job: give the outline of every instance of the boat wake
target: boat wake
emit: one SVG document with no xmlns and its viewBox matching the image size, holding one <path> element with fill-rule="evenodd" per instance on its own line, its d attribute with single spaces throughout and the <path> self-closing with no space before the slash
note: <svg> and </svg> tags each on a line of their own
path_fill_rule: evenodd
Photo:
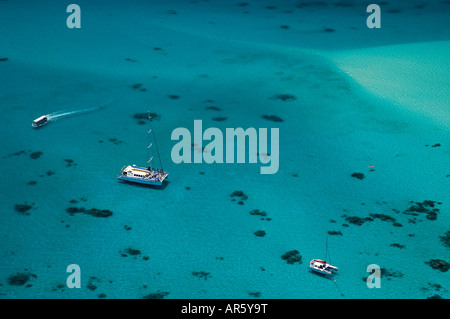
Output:
<svg viewBox="0 0 450 319">
<path fill-rule="evenodd" d="M 66 112 L 68 111 L 59 111 L 49 114 L 45 116 L 48 118 L 48 121 L 55 121 L 59 119 L 68 117 L 84 113 L 92 112 L 95 111 L 100 110 L 105 107 L 104 106 L 102 107 L 96 107 L 78 110 L 72 111 Z"/>
<path fill-rule="evenodd" d="M 98 111 L 103 109 L 114 102 L 120 98 L 118 97 L 100 106 L 77 110 L 71 111 L 61 110 L 63 111 L 58 111 L 45 115 L 48 121 L 55 121 L 60 119 L 69 117 L 82 114 L 87 113 Z"/>
</svg>

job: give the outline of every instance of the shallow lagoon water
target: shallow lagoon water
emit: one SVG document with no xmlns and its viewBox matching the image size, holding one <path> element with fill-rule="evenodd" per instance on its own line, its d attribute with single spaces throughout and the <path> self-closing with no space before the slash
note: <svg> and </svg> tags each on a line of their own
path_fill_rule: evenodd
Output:
<svg viewBox="0 0 450 319">
<path fill-rule="evenodd" d="M 65 6 L 43 1 L 38 8 L 27 2 L 0 2 L 0 21 L 9 31 L 0 35 L 2 46 L 0 55 L 9 59 L 0 63 L 0 106 L 3 116 L 1 157 L 3 172 L 9 176 L 0 185 L 0 257 L 0 297 L 7 298 L 140 298 L 159 292 L 166 298 L 406 298 L 449 297 L 449 273 L 433 269 L 426 262 L 432 259 L 450 260 L 450 249 L 439 239 L 449 231 L 448 189 L 450 184 L 448 118 L 448 68 L 448 53 L 428 49 L 438 44 L 448 47 L 448 30 L 443 21 L 450 7 L 446 2 L 405 4 L 389 1 L 380 30 L 369 30 L 365 25 L 365 5 L 349 1 L 346 6 L 331 3 L 305 2 L 204 2 L 96 2 L 78 1 L 82 11 L 82 29 L 72 31 L 65 26 Z M 171 161 L 172 131 L 179 126 L 193 131 L 194 119 L 201 119 L 204 127 L 280 128 L 280 169 L 275 175 L 260 175 L 259 164 L 175 164 Z M 159 115 L 153 123 L 164 168 L 171 174 L 163 190 L 120 183 L 115 178 L 124 164 L 144 165 L 147 158 L 147 127 L 133 117 L 148 110 Z M 310 273 L 306 268 L 311 258 L 324 258 L 326 236 L 333 263 L 341 268 L 335 282 Z M 31 129 L 32 120 L 43 114 L 97 107 L 111 101 L 104 109 L 55 120 L 39 130 Z M 415 216 L 404 213 L 416 202 L 437 201 L 437 220 L 428 220 L 423 212 Z M 368 264 L 377 264 L 388 271 L 382 275 L 381 289 L 368 289 L 364 281 Z M 82 272 L 82 289 L 70 289 L 65 286 L 68 264 L 79 264 Z M 108 209 L 114 213 L 108 219 L 66 212 L 69 207 Z M 388 84 L 390 56 L 398 60 L 396 67 L 405 76 L 398 76 L 399 97 Z M 378 218 L 355 226 L 344 216 L 366 218 L 372 214 L 386 214 L 403 226 Z M 295 248 L 302 256 L 302 263 L 288 264 L 280 256 Z M 412 71 L 409 59 L 402 70 L 402 59 L 410 55 L 415 63 L 426 61 L 427 68 Z M 27 283 L 14 286 L 8 279 L 17 274 L 30 274 Z M 230 196 L 236 190 L 243 191 L 248 198 L 240 205 L 239 198 Z M 419 107 L 425 96 L 434 110 L 425 112 Z M 268 221 L 249 213 L 256 208 L 267 213 Z M 417 94 L 417 82 L 426 75 L 430 79 Z M 15 204 L 32 206 L 25 213 L 15 210 Z M 263 115 L 280 117 L 282 122 L 268 121 Z M 295 99 L 276 99 L 279 94 L 291 94 Z M 126 254 L 129 248 L 141 251 L 138 255 Z M 363 180 L 350 176 L 356 172 L 364 174 Z M 265 230 L 265 237 L 254 236 L 257 230 Z M 432 77 L 434 68 L 441 78 Z M 329 230 L 343 235 L 328 235 Z"/>
</svg>

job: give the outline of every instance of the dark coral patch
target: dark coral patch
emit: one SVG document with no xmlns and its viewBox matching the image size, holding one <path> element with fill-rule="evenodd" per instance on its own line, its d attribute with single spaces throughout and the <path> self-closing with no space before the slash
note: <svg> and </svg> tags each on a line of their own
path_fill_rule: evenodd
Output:
<svg viewBox="0 0 450 319">
<path fill-rule="evenodd" d="M 148 118 L 148 113 L 144 112 L 146 113 L 135 113 L 133 116 L 134 119 L 139 120 L 147 120 Z M 150 116 L 152 120 L 160 120 L 161 116 L 161 115 L 156 113 L 150 112 Z"/>
<path fill-rule="evenodd" d="M 243 191 L 237 190 L 235 191 L 229 196 L 234 197 L 234 196 L 241 197 L 247 197 L 246 196 Z M 246 199 L 248 198 L 244 198 Z"/>
<path fill-rule="evenodd" d="M 395 13 L 393 14 L 397 13 L 401 13 L 402 11 L 398 9 L 390 9 L 386 11 L 389 13 Z"/>
<path fill-rule="evenodd" d="M 122 144 L 123 142 L 115 138 L 109 138 L 108 141 L 116 145 Z"/>
<path fill-rule="evenodd" d="M 273 96 L 268 99 L 274 100 L 289 101 L 295 101 L 297 99 L 296 96 L 295 96 L 291 94 L 277 94 Z"/>
<path fill-rule="evenodd" d="M 333 6 L 342 7 L 352 7 L 355 5 L 352 2 L 348 1 L 338 1 L 340 2 L 336 2 L 332 4 Z"/>
<path fill-rule="evenodd" d="M 446 246 L 450 248 L 450 231 L 447 231 L 444 236 L 440 236 L 441 242 Z"/>
<path fill-rule="evenodd" d="M 254 234 L 259 237 L 264 237 L 266 234 L 267 233 L 263 230 L 259 230 L 254 233 Z"/>
<path fill-rule="evenodd" d="M 35 151 L 37 152 L 32 152 L 30 155 L 31 158 L 34 159 L 38 159 L 41 155 L 42 157 L 43 152 L 39 151 Z"/>
<path fill-rule="evenodd" d="M 168 294 L 169 296 L 169 292 L 163 292 L 157 291 L 159 292 L 151 293 L 149 294 L 144 296 L 143 299 L 164 299 Z"/>
<path fill-rule="evenodd" d="M 227 117 L 215 117 L 211 119 L 218 122 L 225 121 L 227 120 Z"/>
<path fill-rule="evenodd" d="M 395 222 L 396 220 L 390 216 L 389 215 L 381 214 L 370 214 L 371 217 L 375 219 L 379 219 L 383 221 Z"/>
<path fill-rule="evenodd" d="M 250 214 L 253 215 L 263 216 L 263 217 L 267 216 L 267 213 L 265 211 L 261 211 L 258 209 L 252 209 L 254 210 L 250 211 Z"/>
<path fill-rule="evenodd" d="M 262 117 L 263 119 L 275 122 L 283 122 L 283 119 L 275 115 L 263 115 Z"/>
<path fill-rule="evenodd" d="M 11 285 L 17 286 L 21 286 L 27 283 L 31 278 L 32 277 L 36 278 L 36 276 L 28 273 L 17 273 L 17 274 L 9 276 L 8 279 L 8 284 Z"/>
<path fill-rule="evenodd" d="M 393 278 L 402 278 L 403 276 L 403 274 L 401 272 L 395 271 L 389 269 L 383 268 L 381 268 L 380 271 L 381 276 L 389 281 Z M 367 282 L 368 277 L 363 277 L 363 281 L 366 282 Z"/>
<path fill-rule="evenodd" d="M 141 251 L 137 249 L 130 248 L 126 248 L 128 249 L 124 249 L 126 250 L 124 251 L 130 255 L 134 256 L 142 254 L 141 253 Z"/>
<path fill-rule="evenodd" d="M 351 174 L 351 176 L 361 180 L 365 178 L 364 174 L 359 172 L 354 172 L 356 173 Z"/>
<path fill-rule="evenodd" d="M 391 269 L 381 268 L 381 275 L 382 277 L 386 277 L 389 281 L 390 279 L 390 277 L 397 278 L 402 278 L 403 276 L 403 274 L 401 272 L 392 270 Z"/>
<path fill-rule="evenodd" d="M 416 216 L 418 212 L 419 213 L 423 213 L 427 214 L 426 218 L 430 220 L 436 220 L 437 218 L 437 214 L 440 210 L 438 208 L 434 208 L 436 204 L 442 204 L 442 203 L 430 200 L 425 200 L 422 202 L 417 202 L 409 208 L 403 212 L 403 214 Z"/>
<path fill-rule="evenodd" d="M 95 285 L 91 282 L 89 282 L 86 287 L 91 290 L 93 291 L 98 288 L 97 287 L 96 285 Z"/>
<path fill-rule="evenodd" d="M 192 274 L 193 275 L 201 279 L 207 280 L 212 275 L 208 272 L 202 271 L 193 271 Z"/>
<path fill-rule="evenodd" d="M 64 160 L 66 163 L 66 167 L 77 166 L 77 165 L 74 160 L 70 159 L 64 159 Z"/>
<path fill-rule="evenodd" d="M 238 204 L 240 205 L 244 205 L 244 201 L 248 199 L 248 197 L 243 191 L 237 190 L 230 195 L 231 198 L 232 196 L 232 201 L 235 201 L 235 198 L 233 197 L 237 197 L 239 199 Z"/>
<path fill-rule="evenodd" d="M 442 272 L 447 272 L 450 268 L 450 264 L 443 260 L 439 259 L 431 259 L 430 261 L 426 262 L 425 263 L 429 265 L 434 269 L 440 270 Z"/>
<path fill-rule="evenodd" d="M 66 209 L 67 213 L 72 216 L 77 213 L 82 213 L 95 217 L 102 217 L 104 218 L 109 217 L 113 215 L 113 212 L 109 210 L 105 209 L 101 209 L 93 208 L 89 209 L 73 207 L 70 207 Z"/>
<path fill-rule="evenodd" d="M 31 205 L 25 204 L 15 204 L 14 209 L 18 212 L 25 215 L 29 215 L 29 212 L 28 212 L 32 207 Z"/>
<path fill-rule="evenodd" d="M 204 108 L 207 110 L 220 111 L 221 111 L 221 108 L 214 106 L 209 106 Z"/>
<path fill-rule="evenodd" d="M 130 87 L 135 90 L 136 90 L 140 89 L 143 85 L 142 83 L 137 83 L 135 84 L 134 84 Z"/>
<path fill-rule="evenodd" d="M 390 245 L 390 246 L 402 249 L 406 248 L 405 247 L 404 245 L 398 243 L 394 243 Z"/>
<path fill-rule="evenodd" d="M 281 258 L 287 262 L 288 264 L 301 263 L 302 263 L 302 257 L 299 252 L 298 250 L 291 250 L 282 255 Z"/>
<path fill-rule="evenodd" d="M 352 224 L 360 226 L 366 222 L 369 221 L 373 221 L 373 219 L 369 217 L 362 218 L 357 216 L 348 216 L 344 215 L 341 217 L 344 217 L 346 221 L 347 221 Z"/>
</svg>

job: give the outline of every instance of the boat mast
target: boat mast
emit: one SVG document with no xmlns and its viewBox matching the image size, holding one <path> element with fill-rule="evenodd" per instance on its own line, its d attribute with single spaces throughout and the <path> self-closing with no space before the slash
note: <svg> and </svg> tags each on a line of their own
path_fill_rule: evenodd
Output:
<svg viewBox="0 0 450 319">
<path fill-rule="evenodd" d="M 152 160 L 153 159 L 151 151 L 152 142 L 151 135 L 153 134 L 154 136 L 155 144 L 159 161 L 160 163 L 161 170 L 163 170 L 162 162 L 159 153 L 159 151 L 155 135 L 154 134 L 151 125 L 151 114 L 148 110 L 149 128 L 149 132 L 150 143 L 148 147 L 149 148 L 150 158 L 148 162 L 149 163 L 151 163 Z M 151 168 L 151 164 L 150 165 L 150 170 Z"/>
<path fill-rule="evenodd" d="M 153 158 L 152 155 L 151 148 L 152 144 L 151 135 L 152 130 L 151 123 L 151 116 L 149 111 L 148 111 L 149 129 L 148 133 L 149 135 L 149 147 L 148 145 L 149 153 L 149 159 L 148 164 L 149 162 L 149 167 L 151 170 L 151 162 Z"/>
</svg>

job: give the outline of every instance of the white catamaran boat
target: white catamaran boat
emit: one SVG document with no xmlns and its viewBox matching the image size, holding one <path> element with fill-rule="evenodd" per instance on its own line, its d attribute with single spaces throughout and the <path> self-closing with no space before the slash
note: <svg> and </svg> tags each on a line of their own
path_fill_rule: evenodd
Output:
<svg viewBox="0 0 450 319">
<path fill-rule="evenodd" d="M 314 259 L 310 262 L 309 267 L 309 269 L 315 272 L 329 276 L 331 276 L 335 274 L 335 273 L 338 269 L 339 268 L 323 260 L 318 259 Z M 328 246 L 326 242 L 326 251 L 325 255 L 327 259 L 328 253 Z M 328 243 L 328 239 L 327 237 L 327 241 Z"/>
<path fill-rule="evenodd" d="M 33 127 L 36 128 L 46 125 L 48 122 L 48 117 L 45 115 L 34 120 L 32 124 Z"/>
<path fill-rule="evenodd" d="M 157 148 L 158 157 L 161 165 L 161 169 L 156 169 L 151 167 L 151 162 L 153 158 L 151 151 L 152 143 L 151 136 L 152 132 L 150 111 L 148 113 L 149 127 L 149 131 L 150 143 L 148 147 L 150 151 L 150 158 L 148 162 L 149 163 L 149 167 L 141 167 L 134 165 L 130 165 L 124 166 L 121 170 L 120 174 L 117 178 L 123 181 L 139 183 L 143 184 L 161 186 L 163 182 L 167 177 L 168 173 L 163 170 L 161 161 L 159 157 L 159 152 Z M 156 144 L 156 138 L 155 141 Z"/>
</svg>

